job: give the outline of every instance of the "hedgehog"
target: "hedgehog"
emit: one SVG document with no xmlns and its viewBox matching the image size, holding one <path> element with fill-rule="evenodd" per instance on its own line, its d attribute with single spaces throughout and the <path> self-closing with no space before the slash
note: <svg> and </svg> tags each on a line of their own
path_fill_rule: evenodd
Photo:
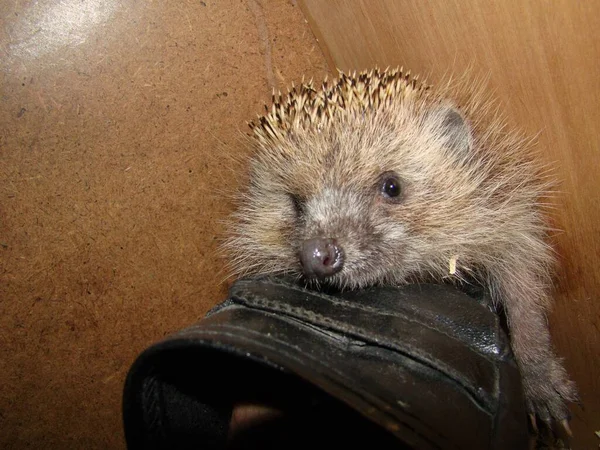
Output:
<svg viewBox="0 0 600 450">
<path fill-rule="evenodd" d="M 277 94 L 264 114 L 250 123 L 254 148 L 249 164 L 249 181 L 233 214 L 225 246 L 234 276 L 290 274 L 318 288 L 328 286 L 338 289 L 359 289 L 374 285 L 398 285 L 421 282 L 459 283 L 476 282 L 488 292 L 498 311 L 506 316 L 513 353 L 521 373 L 526 405 L 535 426 L 535 417 L 550 427 L 560 424 L 568 433 L 568 403 L 577 400 L 576 388 L 552 347 L 546 316 L 551 300 L 552 277 L 556 270 L 556 257 L 549 239 L 551 229 L 547 205 L 555 187 L 548 166 L 542 163 L 532 140 L 508 126 L 496 103 L 481 84 L 451 79 L 436 88 L 401 69 L 374 70 L 347 74 L 340 71 L 337 78 L 318 87 L 311 81 L 292 86 L 286 95 Z"/>
</svg>

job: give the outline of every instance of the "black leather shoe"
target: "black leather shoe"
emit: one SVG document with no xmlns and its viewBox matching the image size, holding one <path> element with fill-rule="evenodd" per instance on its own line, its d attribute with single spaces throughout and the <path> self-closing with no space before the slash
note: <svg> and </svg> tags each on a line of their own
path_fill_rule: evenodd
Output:
<svg viewBox="0 0 600 450">
<path fill-rule="evenodd" d="M 232 286 L 229 298 L 211 311 L 204 320 L 150 347 L 139 356 L 129 371 L 124 390 L 123 406 L 126 441 L 129 449 L 221 448 L 300 449 L 365 445 L 369 448 L 464 449 L 523 449 L 528 447 L 528 428 L 520 376 L 499 319 L 485 296 L 468 294 L 452 286 L 427 284 L 375 288 L 328 294 L 308 290 L 282 278 L 241 279 Z M 265 405 L 278 413 L 236 434 L 229 429 L 233 407 L 247 403 Z"/>
</svg>

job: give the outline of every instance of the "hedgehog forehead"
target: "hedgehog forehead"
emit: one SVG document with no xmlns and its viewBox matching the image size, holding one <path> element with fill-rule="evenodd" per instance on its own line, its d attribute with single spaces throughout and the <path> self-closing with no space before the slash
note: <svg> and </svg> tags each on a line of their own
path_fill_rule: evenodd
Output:
<svg viewBox="0 0 600 450">
<path fill-rule="evenodd" d="M 367 119 L 359 122 L 351 119 L 333 121 L 328 128 L 321 130 L 309 129 L 290 134 L 286 140 L 278 143 L 263 144 L 259 157 L 261 161 L 261 172 L 266 173 L 266 179 L 278 179 L 281 184 L 280 189 L 286 189 L 300 196 L 308 197 L 329 187 L 336 187 L 358 191 L 369 189 L 379 182 L 382 172 L 395 171 L 405 179 L 420 179 L 430 175 L 432 169 L 428 166 L 437 164 L 440 155 L 436 155 L 435 143 L 428 134 L 423 132 L 423 127 L 418 115 L 407 115 L 401 120 L 392 120 L 388 117 L 381 118 L 372 113 Z"/>
<path fill-rule="evenodd" d="M 338 132 L 337 127 L 330 127 L 327 133 L 311 134 L 306 133 L 302 139 L 295 139 L 269 153 L 279 155 L 277 164 L 273 164 L 268 168 L 274 171 L 280 179 L 291 187 L 308 195 L 327 187 L 348 187 L 353 186 L 357 189 L 368 188 L 374 184 L 382 172 L 396 168 L 401 162 L 397 146 L 402 144 L 388 140 L 367 138 L 371 133 L 356 129 L 352 130 L 346 128 Z"/>
</svg>

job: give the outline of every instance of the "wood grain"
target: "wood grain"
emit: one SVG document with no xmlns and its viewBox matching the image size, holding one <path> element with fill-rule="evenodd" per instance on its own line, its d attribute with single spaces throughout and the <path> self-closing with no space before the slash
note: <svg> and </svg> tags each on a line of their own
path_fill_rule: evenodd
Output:
<svg viewBox="0 0 600 450">
<path fill-rule="evenodd" d="M 575 2 L 566 0 L 553 2 L 511 0 L 500 2 L 488 2 L 483 0 L 422 2 L 417 0 L 383 1 L 302 0 L 300 4 L 331 65 L 344 70 L 357 70 L 377 65 L 382 67 L 399 65 L 425 75 L 432 83 L 449 73 L 461 73 L 465 67 L 471 67 L 474 73 L 489 77 L 489 86 L 501 100 L 511 120 L 532 135 L 538 135 L 538 143 L 548 161 L 554 163 L 563 193 L 557 201 L 557 226 L 563 230 L 556 238 L 562 264 L 557 290 L 556 304 L 550 318 L 553 337 L 558 352 L 565 357 L 566 366 L 578 384 L 585 410 L 573 406 L 574 449 L 597 448 L 600 441 L 593 433 L 600 428 L 600 305 L 597 301 L 600 291 L 600 139 L 600 2 Z"/>
</svg>

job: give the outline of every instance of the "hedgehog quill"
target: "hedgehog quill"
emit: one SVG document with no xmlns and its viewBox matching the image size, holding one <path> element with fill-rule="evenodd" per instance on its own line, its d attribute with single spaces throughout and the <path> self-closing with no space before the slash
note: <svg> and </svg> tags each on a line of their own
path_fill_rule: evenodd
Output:
<svg viewBox="0 0 600 450">
<path fill-rule="evenodd" d="M 487 289 L 496 305 L 506 312 L 513 350 L 521 371 L 528 411 L 546 423 L 559 422 L 568 430 L 568 402 L 577 400 L 576 389 L 552 348 L 545 314 L 551 303 L 551 279 L 555 264 L 554 252 L 547 242 L 548 222 L 543 199 L 552 194 L 552 183 L 543 167 L 536 159 L 531 144 L 518 133 L 508 130 L 491 103 L 472 84 L 450 83 L 434 90 L 400 69 L 344 74 L 317 89 L 311 82 L 293 87 L 286 96 L 278 95 L 265 115 L 251 123 L 257 149 L 251 160 L 250 183 L 234 216 L 227 247 L 235 274 L 291 274 L 342 289 L 356 289 L 377 284 L 397 285 L 422 281 L 444 282 L 474 279 Z"/>
</svg>

